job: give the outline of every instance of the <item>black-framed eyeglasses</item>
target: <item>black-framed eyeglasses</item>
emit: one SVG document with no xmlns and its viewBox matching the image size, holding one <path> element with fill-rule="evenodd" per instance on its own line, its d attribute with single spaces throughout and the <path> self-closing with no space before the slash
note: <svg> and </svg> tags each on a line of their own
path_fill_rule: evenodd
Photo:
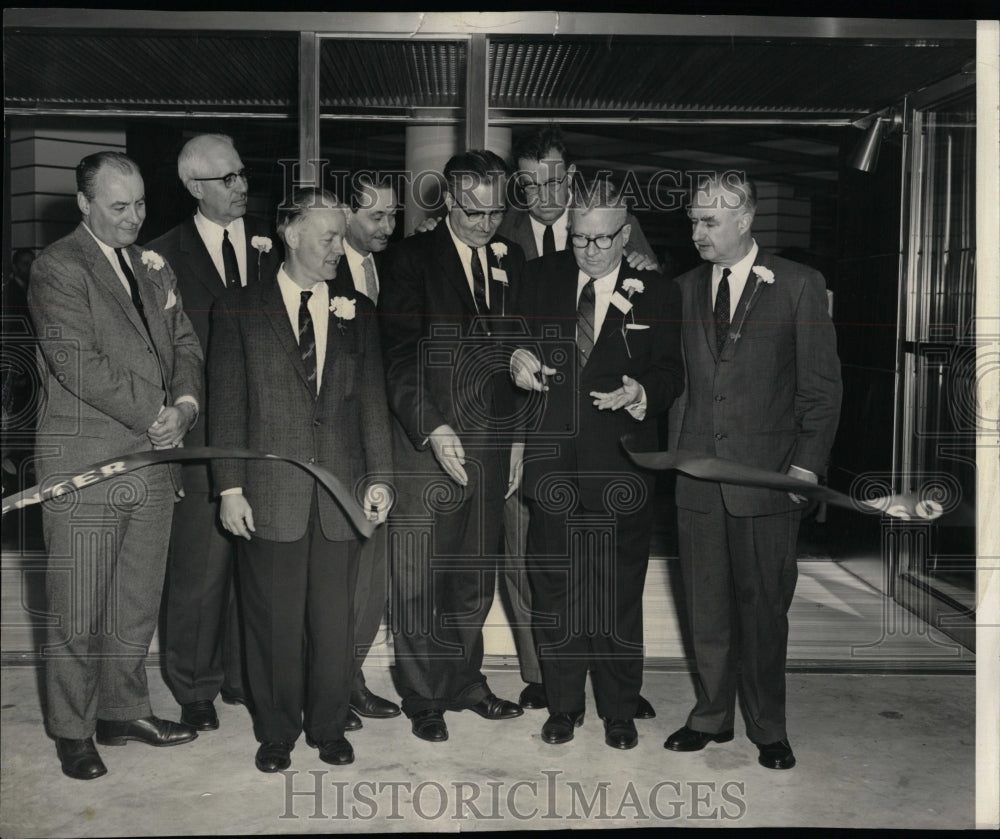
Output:
<svg viewBox="0 0 1000 839">
<path fill-rule="evenodd" d="M 518 185 L 525 195 L 530 196 L 536 195 L 542 190 L 550 191 L 563 183 L 568 178 L 570 173 L 566 172 L 562 177 L 552 178 L 540 183 L 527 179 L 519 180 Z"/>
<path fill-rule="evenodd" d="M 192 178 L 192 180 L 199 181 L 222 181 L 226 188 L 230 188 L 235 184 L 238 178 L 247 183 L 251 172 L 245 167 L 237 172 L 228 173 L 222 176 L 208 177 L 202 177 Z"/>
<path fill-rule="evenodd" d="M 495 220 L 502 219 L 506 212 L 505 208 L 491 211 L 469 210 L 457 202 L 455 202 L 455 206 L 462 210 L 462 211 L 470 222 L 477 223 L 487 218 L 491 223 Z"/>
<path fill-rule="evenodd" d="M 627 224 L 627 221 L 613 233 L 592 237 L 585 236 L 581 234 L 571 234 L 569 238 L 573 247 L 580 249 L 586 249 L 592 243 L 596 245 L 599 249 L 609 249 L 612 245 L 614 240 Z"/>
</svg>

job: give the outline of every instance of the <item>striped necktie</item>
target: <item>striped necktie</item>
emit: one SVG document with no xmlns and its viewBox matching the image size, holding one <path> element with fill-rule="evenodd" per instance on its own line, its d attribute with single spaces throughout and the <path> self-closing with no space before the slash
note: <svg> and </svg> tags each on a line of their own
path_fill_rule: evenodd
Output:
<svg viewBox="0 0 1000 839">
<path fill-rule="evenodd" d="M 582 290 L 578 306 L 577 343 L 579 364 L 581 369 L 585 366 L 593 349 L 595 341 L 595 324 L 596 300 L 595 279 L 591 277 Z"/>
<path fill-rule="evenodd" d="M 300 304 L 298 317 L 299 333 L 299 344 L 300 354 L 307 373 L 307 378 L 315 392 L 317 376 L 317 365 L 315 335 L 313 322 L 308 306 L 308 302 L 312 295 L 313 291 L 300 291 Z"/>
</svg>

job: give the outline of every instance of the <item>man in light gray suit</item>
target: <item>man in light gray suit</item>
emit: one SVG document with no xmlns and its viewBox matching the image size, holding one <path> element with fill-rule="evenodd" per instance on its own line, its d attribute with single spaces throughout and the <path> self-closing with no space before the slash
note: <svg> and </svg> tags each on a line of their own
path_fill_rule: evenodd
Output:
<svg viewBox="0 0 1000 839">
<path fill-rule="evenodd" d="M 812 269 L 771 255 L 757 245 L 751 230 L 757 203 L 755 184 L 740 173 L 728 172 L 698 187 L 689 207 L 693 241 L 706 264 L 677 278 L 683 301 L 682 339 L 688 385 L 681 408 L 671 415 L 671 434 L 679 432 L 676 449 L 715 456 L 817 482 L 823 473 L 838 423 L 842 388 L 834 328 L 828 315 L 824 278 Z M 789 609 L 797 577 L 796 540 L 804 497 L 769 490 L 721 484 L 678 475 L 676 486 L 680 562 L 697 668 L 696 703 L 685 725 L 665 741 L 667 750 L 692 751 L 732 739 L 736 700 L 739 695 L 749 737 L 758 747 L 761 766 L 787 770 L 796 764 L 785 726 L 785 665 Z"/>
<path fill-rule="evenodd" d="M 122 153 L 102 152 L 84 158 L 77 167 L 77 202 L 84 220 L 72 233 L 47 248 L 33 265 L 28 301 L 38 337 L 46 401 L 37 427 L 38 475 L 43 486 L 67 479 L 94 463 L 151 449 L 177 446 L 197 417 L 202 388 L 202 351 L 182 305 L 172 269 L 159 254 L 133 247 L 145 216 L 144 182 L 136 164 Z M 145 654 L 154 632 L 161 593 L 176 485 L 167 466 L 152 466 L 43 504 L 43 528 L 49 559 L 46 582 L 52 621 L 45 651 L 46 721 L 66 775 L 86 781 L 107 772 L 91 738 L 105 745 L 124 745 L 129 739 L 163 747 L 195 739 L 195 729 L 152 716 L 145 674 Z"/>
</svg>

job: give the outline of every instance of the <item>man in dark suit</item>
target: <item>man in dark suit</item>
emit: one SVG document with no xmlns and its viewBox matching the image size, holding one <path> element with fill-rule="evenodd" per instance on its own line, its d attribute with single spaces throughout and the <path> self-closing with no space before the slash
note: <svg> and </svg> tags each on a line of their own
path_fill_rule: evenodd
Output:
<svg viewBox="0 0 1000 839">
<path fill-rule="evenodd" d="M 685 400 L 670 425 L 679 432 L 678 449 L 727 459 L 817 482 L 825 467 L 839 419 L 841 382 L 835 332 L 828 314 L 824 279 L 817 271 L 764 252 L 751 235 L 757 195 L 752 181 L 735 172 L 703 184 L 694 192 L 688 213 L 695 245 L 706 264 L 679 277 L 684 309 L 683 341 L 688 385 Z M 786 493 L 701 481 L 679 475 L 676 484 L 680 561 L 697 668 L 696 703 L 685 725 L 666 740 L 665 748 L 689 752 L 732 739 L 736 699 L 740 698 L 749 738 L 759 747 L 759 763 L 771 769 L 790 769 L 795 762 L 785 725 L 785 664 L 788 630 L 787 614 L 797 579 L 796 542 L 803 497 Z"/>
<path fill-rule="evenodd" d="M 47 248 L 33 264 L 28 296 L 44 371 L 45 404 L 37 426 L 38 476 L 43 485 L 68 479 L 95 463 L 150 449 L 177 446 L 197 417 L 203 382 L 201 348 L 183 308 L 174 273 L 160 254 L 133 247 L 145 216 L 144 183 L 135 161 L 117 152 L 102 152 L 85 157 L 77 167 L 77 203 L 84 219 L 75 231 Z M 145 653 L 155 631 L 175 489 L 168 466 L 152 466 L 94 486 L 78 479 L 76 493 L 43 504 L 43 526 L 49 561 L 46 583 L 51 616 L 45 667 L 47 727 L 55 739 L 64 774 L 77 779 L 97 778 L 107 772 L 91 738 L 105 745 L 123 745 L 130 739 L 160 747 L 194 740 L 196 730 L 152 716 L 145 673 Z"/>
<path fill-rule="evenodd" d="M 443 711 L 470 709 L 490 720 L 507 719 L 523 713 L 517 704 L 497 698 L 490 690 L 482 672 L 483 624 L 492 602 L 501 547 L 504 496 L 514 488 L 510 454 L 516 423 L 515 394 L 500 358 L 502 342 L 522 279 L 524 260 L 520 248 L 495 236 L 504 212 L 505 165 L 489 151 L 472 151 L 452 156 L 445 168 L 447 217 L 433 231 L 412 236 L 388 249 L 383 262 L 380 312 L 390 408 L 393 415 L 393 452 L 399 501 L 390 530 L 393 628 L 398 687 L 415 736 L 431 741 L 448 739 Z M 418 528 L 430 520 L 429 534 Z"/>
<path fill-rule="evenodd" d="M 360 174 L 351 197 L 344 243 L 344 254 L 338 272 L 377 307 L 379 296 L 379 267 L 382 255 L 395 228 L 398 203 L 394 190 L 388 184 L 377 184 Z M 386 611 L 387 591 L 387 528 L 380 528 L 362 547 L 355 599 L 355 648 L 357 665 L 350 698 L 351 711 L 369 718 L 391 718 L 401 714 L 398 705 L 373 693 L 367 686 L 362 667 L 366 656 L 375 639 Z"/>
<path fill-rule="evenodd" d="M 257 285 L 221 298 L 214 309 L 207 377 L 213 402 L 208 439 L 215 445 L 268 452 L 323 466 L 356 492 L 374 521 L 383 522 L 388 510 L 390 469 L 388 416 L 379 340 L 371 303 L 337 274 L 346 224 L 344 208 L 327 192 L 310 188 L 296 191 L 279 207 L 277 227 L 285 245 L 286 262 Z M 290 752 L 302 729 L 325 763 L 351 764 L 354 750 L 344 737 L 354 665 L 354 595 L 361 547 L 358 535 L 340 507 L 308 474 L 289 464 L 221 460 L 213 463 L 213 485 L 221 494 L 220 519 L 225 530 L 241 537 L 239 593 L 243 608 L 248 685 L 254 708 L 254 730 L 260 745 L 254 762 L 261 772 L 277 772 L 290 766 Z"/>
<path fill-rule="evenodd" d="M 534 351 L 521 347 L 511 360 L 516 383 L 525 390 L 543 390 L 539 423 L 526 439 L 523 485 L 530 509 L 527 552 L 537 643 L 550 714 L 541 731 L 544 743 L 567 743 L 584 718 L 586 675 L 590 670 L 598 715 L 604 720 L 606 744 L 626 750 L 638 743 L 635 725 L 643 670 L 642 598 L 651 534 L 653 476 L 633 466 L 618 443 L 622 435 L 633 434 L 637 447 L 656 448 L 656 415 L 668 409 L 683 389 L 683 365 L 680 352 L 680 297 L 675 285 L 654 272 L 633 270 L 622 257 L 630 232 L 626 210 L 615 187 L 606 181 L 579 193 L 571 208 L 571 249 L 529 263 L 521 307 L 539 341 Z"/>
<path fill-rule="evenodd" d="M 218 524 L 218 502 L 210 492 L 208 463 L 183 465 L 184 497 L 175 505 L 168 564 L 164 647 L 167 681 L 182 709 L 182 720 L 200 730 L 217 729 L 219 724 L 213 701 L 220 691 L 224 702 L 246 704 L 239 619 L 234 584 L 234 552 L 232 539 Z M 209 134 L 194 137 L 183 146 L 178 159 L 178 175 L 197 203 L 196 213 L 149 245 L 164 255 L 175 272 L 188 314 L 206 356 L 208 351 L 211 306 L 227 289 L 256 285 L 261 272 L 273 271 L 279 261 L 266 222 L 246 216 L 247 176 L 241 159 L 229 136 Z M 202 422 L 194 426 L 184 440 L 187 447 L 205 446 L 210 403 L 206 403 Z"/>
</svg>

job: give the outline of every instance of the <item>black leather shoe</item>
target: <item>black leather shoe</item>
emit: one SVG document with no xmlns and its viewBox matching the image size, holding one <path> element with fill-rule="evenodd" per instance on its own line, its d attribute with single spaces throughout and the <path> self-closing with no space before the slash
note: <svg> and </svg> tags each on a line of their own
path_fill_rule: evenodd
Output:
<svg viewBox="0 0 1000 839">
<path fill-rule="evenodd" d="M 116 721 L 98 720 L 96 726 L 97 742 L 102 745 L 121 746 L 130 740 L 141 742 L 153 746 L 173 746 L 194 740 L 198 735 L 196 730 L 188 725 L 160 719 L 154 716 L 126 721 Z"/>
<path fill-rule="evenodd" d="M 468 708 L 486 719 L 495 720 L 509 719 L 521 716 L 524 712 L 518 704 L 502 699 L 491 693 L 481 700 Z"/>
<path fill-rule="evenodd" d="M 760 765 L 770 769 L 783 770 L 792 768 L 797 764 L 788 740 L 781 740 L 768 744 L 757 744 L 759 751 L 758 761 Z"/>
<path fill-rule="evenodd" d="M 319 749 L 319 758 L 326 763 L 336 765 L 346 765 L 354 762 L 354 753 L 351 744 L 344 738 L 314 742 L 310 741 L 309 745 Z"/>
<path fill-rule="evenodd" d="M 664 744 L 664 748 L 674 751 L 683 752 L 691 752 L 701 750 L 710 742 L 722 743 L 731 741 L 734 736 L 734 730 L 730 729 L 716 733 L 700 732 L 684 726 L 668 737 Z"/>
<path fill-rule="evenodd" d="M 216 730 L 219 726 L 219 720 L 213 702 L 209 700 L 197 700 L 192 702 L 182 704 L 181 722 L 197 730 Z"/>
<path fill-rule="evenodd" d="M 373 694 L 366 686 L 358 690 L 353 690 L 350 695 L 350 707 L 358 714 L 364 717 L 381 719 L 399 716 L 401 712 L 399 706 L 392 702 Z"/>
<path fill-rule="evenodd" d="M 348 711 L 344 726 L 344 731 L 356 731 L 362 728 L 363 724 L 361 719 L 354 711 L 349 708 Z"/>
<path fill-rule="evenodd" d="M 531 710 L 548 708 L 547 695 L 543 684 L 532 682 L 527 684 L 520 694 L 519 703 L 522 708 Z"/>
<path fill-rule="evenodd" d="M 442 742 L 448 740 L 448 730 L 443 718 L 443 714 L 440 710 L 430 709 L 414 714 L 411 720 L 412 731 L 418 738 L 432 742 Z"/>
<path fill-rule="evenodd" d="M 605 723 L 605 743 L 613 748 L 624 749 L 631 749 L 637 745 L 638 737 L 633 719 L 607 719 Z"/>
<path fill-rule="evenodd" d="M 69 777 L 80 780 L 88 780 L 97 778 L 106 774 L 107 770 L 101 759 L 91 738 L 81 739 L 75 739 L 57 738 L 56 747 L 63 773 Z"/>
<path fill-rule="evenodd" d="M 585 710 L 571 712 L 555 712 L 550 714 L 541 731 L 542 740 L 546 743 L 555 745 L 571 741 L 574 736 L 574 729 L 581 726 L 584 720 Z"/>
<path fill-rule="evenodd" d="M 256 753 L 255 762 L 256 768 L 262 772 L 272 773 L 287 769 L 290 765 L 290 753 L 293 747 L 292 742 L 266 741 L 261 743 Z"/>
<path fill-rule="evenodd" d="M 638 698 L 635 716 L 636 719 L 651 719 L 656 717 L 655 711 L 649 701 L 640 695 Z"/>
</svg>

